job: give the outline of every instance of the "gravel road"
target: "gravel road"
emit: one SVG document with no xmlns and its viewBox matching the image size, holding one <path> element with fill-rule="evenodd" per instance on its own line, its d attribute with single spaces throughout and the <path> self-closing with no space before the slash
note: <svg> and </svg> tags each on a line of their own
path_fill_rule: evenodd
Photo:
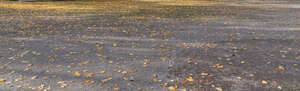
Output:
<svg viewBox="0 0 300 91">
<path fill-rule="evenodd" d="M 284 1 L 272 1 L 268 0 L 260 1 L 246 1 L 224 1 L 224 5 L 197 6 L 197 4 L 160 4 L 159 1 L 150 2 L 159 9 L 167 9 L 172 8 L 167 12 L 163 12 L 158 10 L 144 9 L 133 12 L 114 13 L 88 12 L 77 14 L 36 15 L 25 9 L 14 11 L 8 8 L 0 8 L 0 91 L 34 91 L 38 90 L 51 91 L 164 91 L 281 91 L 296 91 L 300 90 L 299 66 L 297 66 L 300 62 L 300 2 L 296 0 Z M 146 0 L 144 1 L 130 1 L 140 4 L 150 3 Z M 15 2 L 0 2 L 7 5 Z M 43 10 L 33 12 L 42 14 Z"/>
</svg>

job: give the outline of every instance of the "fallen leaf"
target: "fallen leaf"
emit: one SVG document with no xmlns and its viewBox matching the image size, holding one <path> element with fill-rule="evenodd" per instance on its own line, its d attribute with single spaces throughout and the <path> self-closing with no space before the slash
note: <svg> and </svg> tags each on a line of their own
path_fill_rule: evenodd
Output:
<svg viewBox="0 0 300 91">
<path fill-rule="evenodd" d="M 112 77 L 108 77 L 110 78 L 103 79 L 102 82 L 104 83 L 110 80 L 112 80 Z"/>
<path fill-rule="evenodd" d="M 265 85 L 268 84 L 268 82 L 264 80 L 260 81 L 263 82 L 261 83 Z"/>
<path fill-rule="evenodd" d="M 194 80 L 191 76 L 187 78 L 185 79 L 190 82 L 194 82 Z"/>
<path fill-rule="evenodd" d="M 100 74 L 104 74 L 106 72 L 104 70 L 99 72 Z"/>
<path fill-rule="evenodd" d="M 5 82 L 6 80 L 2 78 L 1 77 L 0 82 Z"/>
<path fill-rule="evenodd" d="M 103 55 L 99 53 L 95 54 L 98 56 L 102 56 Z"/>
<path fill-rule="evenodd" d="M 276 87 L 281 90 L 283 88 L 280 86 Z"/>
<path fill-rule="evenodd" d="M 177 89 L 173 86 L 169 86 L 168 89 L 172 91 L 175 91 Z"/>
<path fill-rule="evenodd" d="M 40 90 L 44 89 L 45 85 L 43 84 L 42 84 L 38 87 Z"/>
<path fill-rule="evenodd" d="M 24 71 L 29 71 L 31 69 L 29 68 L 25 68 Z"/>
<path fill-rule="evenodd" d="M 297 67 L 297 64 L 293 64 L 294 67 Z"/>
<path fill-rule="evenodd" d="M 133 53 L 129 53 L 130 56 L 134 56 L 134 54 Z"/>
<path fill-rule="evenodd" d="M 56 83 L 59 84 L 61 88 L 64 88 L 68 85 L 64 82 L 66 81 L 60 81 Z"/>
<path fill-rule="evenodd" d="M 99 47 L 96 49 L 101 50 L 105 47 Z"/>
<path fill-rule="evenodd" d="M 114 90 L 120 90 L 120 88 L 114 88 Z"/>
<path fill-rule="evenodd" d="M 22 59 L 23 58 L 25 54 L 26 55 L 28 53 L 29 53 L 28 49 L 27 51 L 25 51 L 19 55 Z"/>
<path fill-rule="evenodd" d="M 77 71 L 72 74 L 77 77 L 81 76 L 81 74 Z"/>
<path fill-rule="evenodd" d="M 113 47 L 116 47 L 118 45 L 115 43 L 113 43 Z"/>
<path fill-rule="evenodd" d="M 254 77 L 254 74 L 249 74 L 250 77 Z"/>
<path fill-rule="evenodd" d="M 38 76 L 34 76 L 30 78 L 33 80 L 37 78 L 37 77 Z"/>
<path fill-rule="evenodd" d="M 204 76 L 208 76 L 208 73 L 202 73 L 199 75 Z"/>
<path fill-rule="evenodd" d="M 90 80 L 85 80 L 86 84 L 87 83 L 93 82 Z"/>
<path fill-rule="evenodd" d="M 79 64 L 81 65 L 85 65 L 89 63 L 89 61 L 84 61 Z"/>
<path fill-rule="evenodd" d="M 284 70 L 286 69 L 282 66 L 278 66 L 278 69 L 282 71 L 283 70 Z"/>
<path fill-rule="evenodd" d="M 152 76 L 153 78 L 157 78 L 157 74 L 153 74 Z"/>
<path fill-rule="evenodd" d="M 218 91 L 223 91 L 222 88 L 218 87 L 214 88 Z"/>
<path fill-rule="evenodd" d="M 96 75 L 93 73 L 89 73 L 88 72 L 87 77 L 92 77 Z"/>
<path fill-rule="evenodd" d="M 23 80 L 23 76 L 22 75 L 20 76 L 16 79 L 15 80 L 15 81 L 19 81 Z"/>
<path fill-rule="evenodd" d="M 87 69 L 83 69 L 82 72 L 88 72 L 88 70 Z"/>
<path fill-rule="evenodd" d="M 108 63 L 111 64 L 114 62 L 111 60 L 110 59 Z"/>
<path fill-rule="evenodd" d="M 239 80 L 243 79 L 241 77 L 237 77 L 238 81 Z"/>
<path fill-rule="evenodd" d="M 166 61 L 166 58 L 164 57 L 159 58 L 163 61 Z"/>
</svg>

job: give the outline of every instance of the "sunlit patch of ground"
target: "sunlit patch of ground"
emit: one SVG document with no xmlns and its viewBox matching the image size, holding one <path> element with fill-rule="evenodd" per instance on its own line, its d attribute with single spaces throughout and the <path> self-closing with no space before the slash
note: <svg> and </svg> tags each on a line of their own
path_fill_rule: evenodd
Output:
<svg viewBox="0 0 300 91">
<path fill-rule="evenodd" d="M 144 17 L 144 16 L 168 18 L 172 18 L 195 17 L 216 17 L 216 15 L 206 15 L 201 12 L 212 12 L 208 10 L 207 11 L 208 6 L 219 6 L 215 4 L 218 2 L 210 1 L 185 1 L 183 4 L 183 1 L 176 2 L 170 1 L 159 1 L 155 2 L 147 1 L 129 1 L 125 0 L 123 1 L 113 1 L 93 2 L 89 2 L 77 1 L 73 2 L 69 1 L 65 2 L 2 2 L 1 1 L 0 6 L 4 11 L 0 11 L 0 14 L 2 14 L 6 15 L 12 13 L 16 13 L 24 15 L 42 15 L 40 14 L 49 15 L 62 15 L 71 13 L 75 14 L 84 12 L 101 14 L 106 13 L 110 13 L 125 14 L 131 16 L 135 16 L 139 17 L 140 16 Z M 174 3 L 182 3 L 182 5 L 178 5 Z M 191 4 L 195 3 L 197 4 L 195 7 Z M 181 7 L 183 6 L 190 6 L 188 7 Z M 36 13 L 38 12 L 45 12 L 43 13 Z M 180 13 L 175 13 L 177 12 L 182 12 Z"/>
<path fill-rule="evenodd" d="M 4 10 L 0 12 L 1 15 L 7 15 L 11 13 L 15 13 L 23 15 L 63 15 L 67 14 L 90 13 L 101 14 L 105 13 L 124 14 L 130 16 L 143 17 L 147 16 L 148 17 L 173 18 L 205 18 L 214 17 L 212 18 L 221 17 L 234 17 L 243 14 L 237 12 L 248 12 L 248 10 L 242 8 L 254 8 L 262 11 L 277 8 L 299 8 L 299 5 L 293 4 L 295 5 L 280 4 L 280 5 L 273 3 L 264 3 L 257 1 L 253 0 L 245 2 L 241 1 L 240 2 L 232 1 L 196 0 L 141 0 L 129 1 L 125 0 L 119 1 L 120 0 L 112 1 L 104 0 L 100 2 L 71 1 L 57 2 L 0 2 L 0 9 Z M 38 12 L 45 12 L 43 13 L 36 13 Z M 214 12 L 212 13 L 205 13 L 207 12 Z M 233 9 L 229 11 L 228 9 Z"/>
<path fill-rule="evenodd" d="M 211 6 L 223 4 L 225 2 L 220 2 L 209 0 L 196 0 L 198 1 L 194 0 L 139 0 L 141 1 L 148 2 L 152 2 L 156 3 L 160 5 L 170 5 L 185 6 Z"/>
<path fill-rule="evenodd" d="M 6 2 L 0 3 L 0 8 L 12 9 L 19 10 L 50 10 L 60 12 L 93 12 L 97 11 L 116 12 L 126 12 L 130 10 L 134 10 L 138 8 L 138 6 L 133 3 L 129 3 L 124 1 L 114 2 L 92 2 L 74 1 L 76 2 L 71 1 L 68 1 L 64 2 Z"/>
</svg>

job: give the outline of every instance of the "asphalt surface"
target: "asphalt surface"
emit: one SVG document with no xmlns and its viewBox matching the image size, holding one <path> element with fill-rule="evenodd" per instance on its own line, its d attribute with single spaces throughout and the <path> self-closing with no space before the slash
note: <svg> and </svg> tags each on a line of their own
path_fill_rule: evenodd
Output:
<svg viewBox="0 0 300 91">
<path fill-rule="evenodd" d="M 296 91 L 300 90 L 300 75 L 299 71 L 300 51 L 300 1 L 239 1 L 231 2 L 241 6 L 169 6 L 177 10 L 165 13 L 146 10 L 137 12 L 132 12 L 125 14 L 89 13 L 62 15 L 21 15 L 21 13 L 11 12 L 7 12 L 1 8 L 0 25 L 0 91 L 34 91 L 38 90 L 53 91 L 112 91 L 116 90 L 123 91 L 168 91 L 174 89 L 178 91 Z M 211 17 L 201 17 L 196 15 L 201 14 Z M 241 5 L 250 3 L 255 6 Z"/>
</svg>

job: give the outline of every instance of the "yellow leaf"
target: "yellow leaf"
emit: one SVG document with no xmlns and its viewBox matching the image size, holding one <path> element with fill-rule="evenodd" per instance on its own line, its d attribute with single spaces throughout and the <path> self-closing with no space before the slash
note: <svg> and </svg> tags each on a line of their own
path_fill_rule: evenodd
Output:
<svg viewBox="0 0 300 91">
<path fill-rule="evenodd" d="M 119 90 L 121 88 L 114 88 L 114 90 Z"/>
<path fill-rule="evenodd" d="M 70 54 L 65 54 L 65 56 L 70 56 Z"/>
<path fill-rule="evenodd" d="M 108 62 L 111 64 L 114 62 L 111 60 Z"/>
<path fill-rule="evenodd" d="M 202 73 L 199 75 L 204 76 L 208 76 L 208 73 Z"/>
<path fill-rule="evenodd" d="M 186 81 L 192 82 L 195 80 L 191 77 L 189 77 L 185 79 L 188 80 Z"/>
<path fill-rule="evenodd" d="M 81 74 L 77 71 L 72 74 L 77 77 L 81 76 Z"/>
<path fill-rule="evenodd" d="M 5 82 L 7 80 L 3 79 L 0 79 L 0 82 Z"/>
<path fill-rule="evenodd" d="M 238 81 L 239 80 L 243 79 L 241 77 L 237 77 Z"/>
<path fill-rule="evenodd" d="M 153 74 L 153 76 L 152 74 L 153 78 L 157 78 L 157 74 Z"/>
<path fill-rule="evenodd" d="M 268 85 L 268 82 L 264 80 L 262 80 L 262 84 L 266 85 L 267 83 Z"/>
<path fill-rule="evenodd" d="M 223 91 L 222 88 L 218 87 L 216 87 L 216 90 L 219 91 Z"/>
<path fill-rule="evenodd" d="M 129 53 L 130 56 L 134 56 L 134 54 L 133 53 Z"/>
<path fill-rule="evenodd" d="M 83 69 L 82 72 L 88 72 L 88 70 L 87 69 Z"/>
<path fill-rule="evenodd" d="M 220 69 L 221 69 L 225 66 L 221 65 L 219 66 L 216 67 Z"/>
<path fill-rule="evenodd" d="M 42 84 L 38 87 L 40 90 L 44 89 L 45 85 L 43 84 Z"/>
<path fill-rule="evenodd" d="M 110 77 L 102 80 L 103 83 L 108 81 L 113 79 L 111 78 L 113 77 Z"/>
<path fill-rule="evenodd" d="M 56 83 L 59 84 L 61 88 L 65 88 L 67 85 L 64 81 L 60 81 Z"/>
<path fill-rule="evenodd" d="M 168 89 L 172 91 L 175 91 L 177 89 L 173 86 L 169 86 Z"/>
<path fill-rule="evenodd" d="M 102 56 L 102 54 L 97 53 L 96 55 L 98 56 Z"/>
<path fill-rule="evenodd" d="M 280 50 L 281 53 L 288 53 L 288 51 L 286 50 Z"/>
<path fill-rule="evenodd" d="M 248 76 L 253 77 L 254 77 L 254 74 L 251 74 Z"/>
<path fill-rule="evenodd" d="M 293 64 L 294 67 L 298 66 L 296 65 L 298 64 Z"/>
<path fill-rule="evenodd" d="M 215 64 L 215 65 L 218 69 L 222 69 L 224 66 L 220 64 Z"/>
<path fill-rule="evenodd" d="M 165 57 L 161 57 L 162 62 L 163 61 L 166 61 L 166 58 Z"/>
<path fill-rule="evenodd" d="M 118 45 L 115 43 L 113 43 L 113 47 L 116 47 Z"/>
<path fill-rule="evenodd" d="M 280 86 L 276 87 L 279 89 L 282 89 L 282 87 Z"/>
<path fill-rule="evenodd" d="M 286 69 L 282 66 L 278 66 L 278 69 L 280 70 L 284 70 Z"/>
</svg>

